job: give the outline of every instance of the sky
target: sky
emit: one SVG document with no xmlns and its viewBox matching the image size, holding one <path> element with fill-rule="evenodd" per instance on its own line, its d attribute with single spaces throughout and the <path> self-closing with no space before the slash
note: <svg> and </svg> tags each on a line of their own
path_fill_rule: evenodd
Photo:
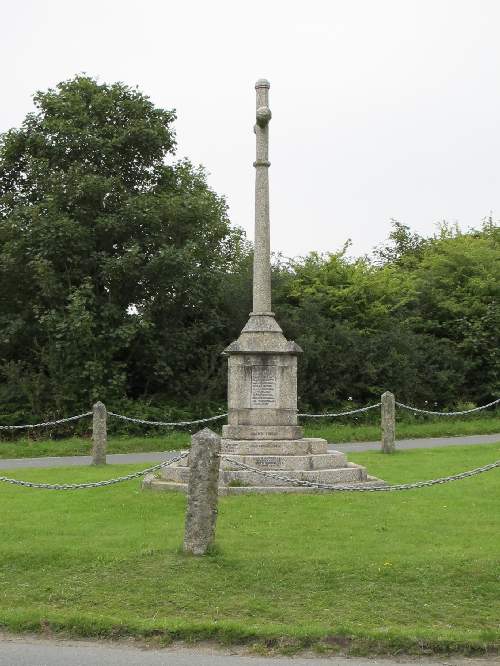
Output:
<svg viewBox="0 0 500 666">
<path fill-rule="evenodd" d="M 83 72 L 105 82 L 121 81 L 142 90 L 157 106 L 176 110 L 177 156 L 205 165 L 211 187 L 228 199 L 230 219 L 253 239 L 255 135 L 255 80 L 266 77 L 271 83 L 270 161 L 271 248 L 288 256 L 303 256 L 311 251 L 334 252 L 351 238 L 351 255 L 364 255 L 387 238 L 392 217 L 424 235 L 434 234 L 438 221 L 456 222 L 464 229 L 479 226 L 486 216 L 500 217 L 500 39 L 500 2 L 494 0 L 255 0 L 246 3 L 239 0 L 0 0 L 2 23 L 0 30 L 0 70 L 3 94 L 0 109 L 0 132 L 19 125 L 33 107 L 32 94 Z"/>
</svg>

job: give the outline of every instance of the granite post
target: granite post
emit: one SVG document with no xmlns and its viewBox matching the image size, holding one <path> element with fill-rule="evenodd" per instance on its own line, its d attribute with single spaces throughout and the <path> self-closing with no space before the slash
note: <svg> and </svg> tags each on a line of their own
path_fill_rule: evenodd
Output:
<svg viewBox="0 0 500 666">
<path fill-rule="evenodd" d="M 395 398 L 393 393 L 386 391 L 381 395 L 381 424 L 382 446 L 382 453 L 393 453 L 395 450 Z"/>
<path fill-rule="evenodd" d="M 93 432 L 92 437 L 93 441 L 92 456 L 92 465 L 101 465 L 106 464 L 107 432 L 107 411 L 105 405 L 99 401 L 93 405 Z"/>
<path fill-rule="evenodd" d="M 189 457 L 189 477 L 187 493 L 188 497 L 183 548 L 185 552 L 195 555 L 202 555 L 206 553 L 214 541 L 218 508 L 218 485 L 220 461 L 220 437 L 210 429 L 206 428 L 192 436 Z"/>
</svg>

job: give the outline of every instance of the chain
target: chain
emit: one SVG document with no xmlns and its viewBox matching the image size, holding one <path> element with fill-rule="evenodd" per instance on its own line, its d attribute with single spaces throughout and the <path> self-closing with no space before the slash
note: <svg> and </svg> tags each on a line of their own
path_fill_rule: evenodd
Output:
<svg viewBox="0 0 500 666">
<path fill-rule="evenodd" d="M 156 471 L 160 469 L 171 465 L 188 456 L 189 452 L 184 452 L 178 456 L 148 468 L 128 475 L 102 481 L 76 484 L 55 484 L 37 483 L 19 480 L 7 477 L 0 476 L 0 482 L 3 482 L 18 486 L 33 488 L 53 490 L 72 490 L 103 487 L 134 479 Z"/>
<path fill-rule="evenodd" d="M 222 457 L 231 462 L 231 464 L 247 471 L 254 472 L 264 477 L 271 478 L 298 486 L 307 487 L 337 491 L 351 492 L 355 491 L 362 492 L 368 492 L 406 490 L 436 485 L 474 476 L 481 473 L 488 471 L 500 466 L 500 460 L 494 462 L 485 466 L 453 475 L 436 479 L 405 484 L 389 485 L 369 486 L 357 484 L 348 484 L 350 485 L 320 483 L 297 479 L 279 474 L 254 468 L 233 459 L 227 456 Z"/>
<path fill-rule="evenodd" d="M 91 411 L 82 414 L 58 420 L 35 424 L 15 425 L 4 425 L 0 426 L 0 430 L 11 430 L 20 429 L 35 428 L 46 427 L 56 425 L 73 421 L 92 415 Z"/>
<path fill-rule="evenodd" d="M 127 421 L 137 423 L 148 425 L 165 426 L 185 426 L 214 421 L 226 417 L 227 413 L 222 414 L 207 418 L 190 421 L 170 422 L 152 421 L 129 417 L 108 411 L 107 415 Z M 0 425 L 0 430 L 10 430 L 47 427 L 78 420 L 91 415 L 94 413 L 90 411 L 85 413 L 62 419 L 46 422 L 34 424 L 14 425 Z"/>
<path fill-rule="evenodd" d="M 404 484 L 371 486 L 356 484 L 343 485 L 339 484 L 328 484 L 303 480 L 251 467 L 228 456 L 220 456 L 224 459 L 228 460 L 231 464 L 244 470 L 254 472 L 264 477 L 274 479 L 297 486 L 337 491 L 352 492 L 356 491 L 361 492 L 392 491 L 413 489 L 447 483 L 453 481 L 471 477 L 495 468 L 500 467 L 500 460 L 494 462 L 481 467 L 445 477 L 435 479 Z M 76 484 L 52 484 L 31 482 L 0 476 L 0 481 L 18 486 L 41 489 L 56 490 L 72 490 L 103 487 L 135 479 L 171 465 L 188 456 L 190 452 L 184 452 L 176 457 L 140 471 L 123 476 L 102 481 Z"/>
<path fill-rule="evenodd" d="M 400 407 L 414 412 L 434 415 L 447 416 L 453 416 L 462 415 L 482 410 L 492 406 L 496 404 L 500 403 L 500 398 L 497 399 L 487 404 L 472 409 L 460 411 L 444 412 L 434 411 L 421 409 L 411 406 L 395 401 L 395 404 Z"/>
<path fill-rule="evenodd" d="M 108 410 L 107 415 L 126 421 L 146 425 L 170 427 L 181 426 L 186 426 L 211 422 L 227 417 L 227 413 L 221 414 L 206 418 L 189 421 L 169 422 L 153 421 L 130 417 L 112 412 Z M 444 416 L 453 416 L 462 415 L 482 410 L 500 403 L 500 397 L 488 404 L 468 410 L 448 412 L 443 412 L 421 409 L 395 401 L 395 404 L 399 407 L 419 413 Z M 85 413 L 62 419 L 35 424 L 13 425 L 0 425 L 0 430 L 10 430 L 36 428 L 53 426 L 78 420 L 85 417 L 93 415 L 91 411 Z M 303 413 L 298 414 L 299 417 L 312 418 L 319 418 L 340 417 L 365 412 L 380 407 L 381 402 L 365 407 L 344 412 L 315 414 Z"/>
<path fill-rule="evenodd" d="M 380 407 L 381 403 L 379 403 L 361 408 L 353 410 L 343 412 L 335 413 L 311 414 L 305 413 L 297 415 L 300 417 L 316 418 L 329 417 L 334 417 L 345 416 L 368 411 L 372 409 Z"/>
<path fill-rule="evenodd" d="M 207 418 L 190 421 L 170 422 L 152 421 L 129 417 L 121 415 L 108 411 L 107 414 L 113 417 L 121 419 L 127 421 L 146 425 L 163 426 L 182 426 L 191 425 L 213 421 L 226 417 L 227 413 L 222 414 Z"/>
</svg>

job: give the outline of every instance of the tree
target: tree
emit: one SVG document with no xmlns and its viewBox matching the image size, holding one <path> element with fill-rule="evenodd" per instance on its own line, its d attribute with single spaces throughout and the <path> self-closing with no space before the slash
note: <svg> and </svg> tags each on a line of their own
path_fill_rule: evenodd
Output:
<svg viewBox="0 0 500 666">
<path fill-rule="evenodd" d="M 397 393 L 401 400 L 423 405 L 426 400 L 444 407 L 468 400 L 480 405 L 498 396 L 500 361 L 498 353 L 500 324 L 500 293 L 499 228 L 489 219 L 480 230 L 461 234 L 455 227 L 442 224 L 433 238 L 420 238 L 406 226 L 396 223 L 390 237 L 390 243 L 374 262 L 367 258 L 349 259 L 344 251 L 324 255 L 312 254 L 279 271 L 275 281 L 279 287 L 275 294 L 275 308 L 280 322 L 289 337 L 295 339 L 304 350 L 299 377 L 299 392 L 303 406 L 319 408 L 344 402 L 350 396 L 361 403 L 378 398 L 383 390 L 389 389 Z"/>
<path fill-rule="evenodd" d="M 225 201 L 208 187 L 203 168 L 194 168 L 187 160 L 166 163 L 175 152 L 174 111 L 159 109 L 142 93 L 118 82 L 108 86 L 86 76 L 78 76 L 34 97 L 36 111 L 27 115 L 20 129 L 12 129 L 0 137 L 0 369 L 4 379 L 4 397 L 11 399 L 11 414 L 22 401 L 37 415 L 71 412 L 98 398 L 109 401 L 160 394 L 179 398 L 196 395 L 217 370 L 214 351 L 225 346 L 217 340 L 222 325 L 216 310 L 224 277 L 241 253 L 241 232 L 229 227 Z"/>
<path fill-rule="evenodd" d="M 451 345 L 455 351 L 455 356 L 463 363 L 463 383 L 454 389 L 462 398 L 482 402 L 496 398 L 500 389 L 500 357 L 498 353 L 500 342 L 500 230 L 489 219 L 480 230 L 462 234 L 455 228 L 448 225 L 441 225 L 436 236 L 428 246 L 413 277 L 418 296 L 419 319 L 415 323 L 415 329 Z"/>
<path fill-rule="evenodd" d="M 408 264 L 415 265 L 421 256 L 426 244 L 426 240 L 418 234 L 411 231 L 409 227 L 395 219 L 391 220 L 392 227 L 389 236 L 389 243 L 385 245 L 377 247 L 373 253 L 380 264 L 390 263 L 400 265 Z"/>
</svg>

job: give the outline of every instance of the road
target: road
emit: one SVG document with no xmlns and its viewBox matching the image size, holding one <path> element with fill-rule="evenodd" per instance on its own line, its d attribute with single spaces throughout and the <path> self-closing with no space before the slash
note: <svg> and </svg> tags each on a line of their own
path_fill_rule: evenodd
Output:
<svg viewBox="0 0 500 666">
<path fill-rule="evenodd" d="M 83 641 L 63 641 L 32 637 L 21 637 L 2 635 L 0 639 L 0 666 L 86 666 L 90 665 L 107 666 L 401 666 L 415 665 L 423 666 L 500 666 L 499 658 L 483 659 L 475 659 L 446 657 L 431 659 L 427 657 L 418 660 L 406 658 L 379 659 L 330 657 L 266 657 L 236 654 L 210 647 L 193 648 L 171 647 L 160 649 L 146 649 L 123 643 L 102 643 Z"/>
<path fill-rule="evenodd" d="M 464 445 L 484 444 L 500 442 L 500 433 L 495 434 L 468 436 L 462 436 L 431 438 L 396 440 L 396 449 L 428 448 Z M 352 442 L 350 443 L 331 444 L 332 448 L 344 452 L 375 450 L 380 449 L 380 442 L 370 442 L 358 443 Z"/>
<path fill-rule="evenodd" d="M 500 432 L 499 434 L 453 437 L 414 439 L 400 440 L 396 441 L 396 447 L 400 449 L 441 447 L 449 446 L 481 444 L 500 442 Z M 91 464 L 91 456 L 66 456 L 64 457 L 55 457 L 0 459 L 0 469 L 12 469 L 19 468 L 42 467 L 85 466 Z M 107 459 L 108 463 L 115 464 L 163 461 L 177 454 L 177 452 L 152 452 L 148 453 L 108 454 Z M 330 450 L 345 452 L 375 450 L 380 449 L 380 442 L 366 442 L 362 443 L 340 443 L 330 444 Z"/>
</svg>

